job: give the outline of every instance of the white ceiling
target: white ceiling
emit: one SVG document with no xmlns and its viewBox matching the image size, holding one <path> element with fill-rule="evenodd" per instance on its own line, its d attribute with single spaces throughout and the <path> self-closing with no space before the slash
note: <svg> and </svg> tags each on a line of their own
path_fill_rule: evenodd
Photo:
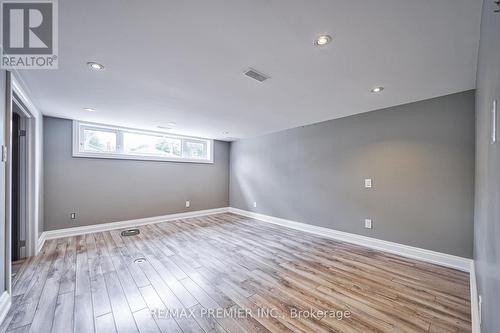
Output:
<svg viewBox="0 0 500 333">
<path fill-rule="evenodd" d="M 147 0 L 60 0 L 59 5 L 59 70 L 21 70 L 22 78 L 35 104 L 47 115 L 149 129 L 154 129 L 169 122 L 177 122 L 175 133 L 222 139 L 227 136 L 242 138 L 466 90 L 474 88 L 480 19 L 481 0 L 245 0 Z M 273 77 L 262 84 L 242 74 L 249 66 Z M 321 33 L 332 34 L 333 42 L 324 48 L 314 47 L 313 40 Z M 85 65 L 90 60 L 106 65 L 105 71 L 93 72 Z M 387 87 L 381 94 L 372 94 L 368 91 L 377 84 Z M 84 106 L 96 108 L 94 113 L 83 111 Z"/>
</svg>

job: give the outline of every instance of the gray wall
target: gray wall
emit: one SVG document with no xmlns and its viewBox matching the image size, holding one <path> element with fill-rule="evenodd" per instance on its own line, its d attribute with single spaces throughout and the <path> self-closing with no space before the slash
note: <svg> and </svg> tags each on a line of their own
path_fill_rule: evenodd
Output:
<svg viewBox="0 0 500 333">
<path fill-rule="evenodd" d="M 324 122 L 251 139 L 240 140 L 231 144 L 230 206 L 306 223 L 470 258 L 472 254 L 474 174 L 474 90 L 452 95 Z M 364 189 L 364 178 L 372 178 L 374 188 Z M 364 229 L 364 218 L 373 219 L 373 229 Z M 257 208 L 253 208 L 253 201 L 257 201 Z"/>
<path fill-rule="evenodd" d="M 110 159 L 72 158 L 72 124 L 71 120 L 44 117 L 44 230 L 49 230 L 163 215 L 173 213 L 223 207 L 228 207 L 229 157 L 229 143 L 215 141 L 215 164 L 207 164 L 122 160 Z M 77 212 L 77 220 L 73 221 L 69 218 L 71 212 Z M 191 208 L 185 208 L 185 200 L 191 200 Z"/>
<path fill-rule="evenodd" d="M 495 6 L 492 0 L 483 2 L 483 13 L 482 18 L 477 80 L 476 111 L 477 115 L 476 158 L 476 189 L 474 257 L 476 265 L 479 293 L 483 296 L 482 325 L 482 333 L 493 333 L 500 332 L 500 318 L 498 314 L 500 306 L 500 141 L 494 145 L 490 144 L 492 100 L 496 98 L 500 104 L 500 13 L 493 13 Z"/>
</svg>

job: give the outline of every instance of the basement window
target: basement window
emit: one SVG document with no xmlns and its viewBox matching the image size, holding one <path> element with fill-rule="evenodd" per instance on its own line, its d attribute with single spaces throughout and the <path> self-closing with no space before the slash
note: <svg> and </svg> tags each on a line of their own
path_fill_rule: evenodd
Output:
<svg viewBox="0 0 500 333">
<path fill-rule="evenodd" d="M 201 163 L 213 163 L 213 140 L 169 134 L 159 132 L 139 130 L 77 121 L 73 121 L 73 157 L 81 157 L 144 160 Z"/>
</svg>

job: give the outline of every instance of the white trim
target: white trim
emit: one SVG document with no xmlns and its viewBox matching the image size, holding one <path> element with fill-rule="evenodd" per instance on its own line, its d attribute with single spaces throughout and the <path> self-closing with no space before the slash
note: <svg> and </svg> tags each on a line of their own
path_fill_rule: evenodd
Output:
<svg viewBox="0 0 500 333">
<path fill-rule="evenodd" d="M 474 260 L 442 253 L 377 239 L 321 227 L 306 224 L 289 220 L 229 207 L 229 212 L 240 215 L 257 219 L 263 221 L 326 237 L 371 248 L 396 254 L 406 257 L 444 266 L 460 270 L 465 272 L 469 272 L 470 290 L 472 333 L 481 333 L 479 313 L 478 294 Z"/>
<path fill-rule="evenodd" d="M 161 216 L 138 219 L 56 230 L 42 232 L 38 241 L 37 253 L 41 250 L 46 240 L 92 233 L 156 223 L 165 222 L 179 219 L 224 213 L 228 212 L 257 219 L 261 221 L 275 224 L 337 240 L 355 244 L 431 263 L 453 268 L 470 273 L 470 291 L 472 326 L 472 333 L 480 333 L 478 296 L 474 260 L 451 255 L 368 237 L 302 223 L 243 210 L 231 207 L 220 208 L 172 214 Z M 10 306 L 10 298 L 6 291 L 0 298 L 0 322 L 5 314 Z M 8 298 L 7 310 L 3 304 L 6 294 Z"/>
<path fill-rule="evenodd" d="M 36 107 L 28 96 L 23 86 L 22 81 L 19 77 L 19 74 L 15 73 L 14 73 L 12 81 L 12 85 L 13 89 L 21 100 L 28 110 L 27 111 L 33 116 L 37 117 L 41 115 L 41 113 Z"/>
<path fill-rule="evenodd" d="M 280 225 L 298 230 L 303 231 L 337 240 L 355 244 L 378 250 L 396 254 L 406 257 L 444 266 L 467 272 L 470 272 L 472 259 L 465 258 L 424 249 L 387 241 L 340 231 L 328 228 L 311 225 L 257 213 L 252 212 L 230 207 L 229 212 L 240 215 L 257 219 L 262 221 Z"/>
<path fill-rule="evenodd" d="M 243 210 L 231 207 L 219 208 L 171 214 L 160 216 L 144 218 L 85 226 L 54 230 L 49 231 L 45 231 L 39 236 L 37 253 L 39 252 L 46 240 L 79 235 L 96 232 L 125 228 L 186 218 L 217 214 L 228 212 L 243 216 L 254 218 L 264 222 L 267 222 L 322 236 L 379 250 L 452 268 L 467 272 L 470 272 L 473 267 L 473 260 L 448 254 L 433 251 L 396 243 L 322 227 L 310 225 L 302 223 L 266 215 Z M 473 278 L 471 274 L 471 284 Z"/>
<path fill-rule="evenodd" d="M 99 224 L 47 231 L 44 231 L 40 236 L 37 248 L 37 254 L 41 249 L 45 241 L 47 240 L 86 234 L 90 233 L 106 231 L 117 229 L 127 228 L 150 224 L 165 222 L 180 219 L 224 213 L 229 211 L 229 207 L 222 207 L 224 208 L 219 208 L 186 212 L 181 213 L 177 213 L 160 216 L 136 219 L 123 221 Z"/>
<path fill-rule="evenodd" d="M 0 299 L 0 324 L 2 323 L 8 312 L 11 306 L 11 298 L 8 292 L 6 291 L 5 291 L 1 294 Z"/>
<path fill-rule="evenodd" d="M 72 147 L 72 157 L 78 157 L 111 159 L 134 160 L 173 162 L 193 163 L 214 164 L 214 140 L 205 138 L 186 136 L 155 131 L 129 128 L 81 121 L 73 120 Z M 181 152 L 183 151 L 185 140 L 192 140 L 203 141 L 206 145 L 208 151 L 207 154 L 208 159 L 191 159 L 183 157 L 167 157 L 159 155 L 137 154 L 128 153 L 124 151 L 124 133 L 135 133 L 147 135 L 167 137 L 181 140 Z M 91 152 L 82 150 L 83 142 L 83 138 L 82 129 L 87 128 L 101 130 L 116 133 L 116 152 Z"/>
<path fill-rule="evenodd" d="M 46 240 L 46 232 L 42 232 L 39 237 L 37 243 L 36 250 L 36 254 L 37 256 L 40 252 Z"/>
<path fill-rule="evenodd" d="M 4 246 L 5 244 L 4 268 L 5 288 L 9 294 L 11 291 L 11 218 L 11 196 L 12 192 L 11 189 L 11 159 L 12 155 L 11 148 L 11 131 L 12 127 L 11 123 L 12 115 L 13 98 L 12 77 L 12 73 L 7 70 L 6 79 L 6 111 L 4 115 L 4 146 L 6 147 L 7 151 L 6 161 L 4 161 L 5 169 L 4 180 L 5 178 L 5 193 L 4 214 L 5 227 L 4 231 L 5 239 Z"/>
<path fill-rule="evenodd" d="M 26 254 L 29 256 L 35 255 L 40 223 L 40 211 L 42 174 L 41 170 L 42 166 L 42 114 L 33 103 L 31 99 L 29 98 L 21 77 L 16 70 L 11 76 L 12 80 L 12 92 L 13 90 L 27 109 L 22 111 L 27 112 L 27 139 L 26 143 L 28 151 L 27 170 L 27 211 Z"/>
<path fill-rule="evenodd" d="M 480 333 L 481 331 L 479 312 L 479 308 L 478 293 L 476 275 L 475 268 L 475 264 L 472 260 L 470 267 L 470 291 L 471 311 L 472 333 Z"/>
</svg>

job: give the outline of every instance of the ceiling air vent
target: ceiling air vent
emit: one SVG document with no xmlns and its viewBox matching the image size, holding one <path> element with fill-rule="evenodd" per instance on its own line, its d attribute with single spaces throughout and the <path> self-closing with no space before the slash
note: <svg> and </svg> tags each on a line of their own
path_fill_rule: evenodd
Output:
<svg viewBox="0 0 500 333">
<path fill-rule="evenodd" d="M 270 76 L 260 73 L 257 71 L 253 69 L 250 69 L 243 73 L 247 76 L 260 82 L 262 82 L 270 78 Z"/>
</svg>

